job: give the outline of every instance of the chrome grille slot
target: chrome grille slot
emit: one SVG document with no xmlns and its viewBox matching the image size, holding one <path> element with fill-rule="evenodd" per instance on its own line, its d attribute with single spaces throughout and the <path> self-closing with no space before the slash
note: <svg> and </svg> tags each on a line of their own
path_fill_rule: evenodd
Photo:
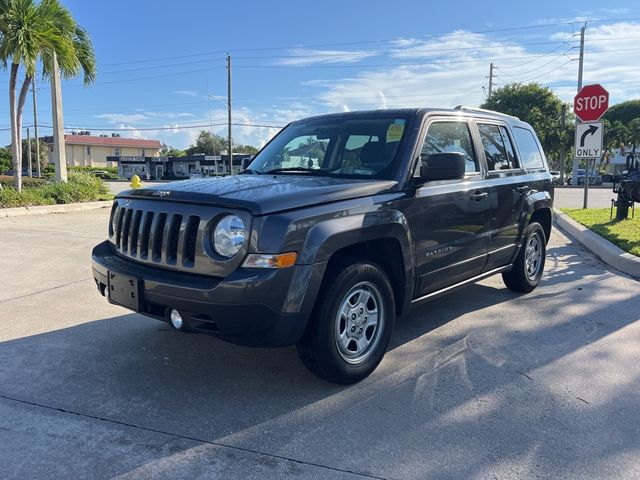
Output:
<svg viewBox="0 0 640 480">
<path fill-rule="evenodd" d="M 136 256 L 138 252 L 138 240 L 140 224 L 143 212 L 140 210 L 136 210 L 133 216 L 132 222 L 130 227 L 129 240 L 129 251 L 132 256 Z"/>
<path fill-rule="evenodd" d="M 144 215 L 144 220 L 142 224 L 141 229 L 139 241 L 139 252 L 140 258 L 146 260 L 148 257 L 149 246 L 150 234 L 152 223 L 154 216 L 154 212 L 146 212 Z"/>
<path fill-rule="evenodd" d="M 189 267 L 193 266 L 195 259 L 196 242 L 200 218 L 199 216 L 192 215 L 187 218 L 184 234 L 184 242 L 182 252 L 182 266 Z"/>
<path fill-rule="evenodd" d="M 122 224 L 121 237 L 121 251 L 125 253 L 128 251 L 129 232 L 133 210 L 131 209 L 126 209 L 124 216 L 124 219 Z"/>
<path fill-rule="evenodd" d="M 152 227 L 151 246 L 151 257 L 154 262 L 160 262 L 162 258 L 162 247 L 165 227 L 166 223 L 167 215 L 166 213 L 160 213 L 156 218 Z"/>
<path fill-rule="evenodd" d="M 179 214 L 174 214 L 171 218 L 167 232 L 166 247 L 166 263 L 174 265 L 176 264 L 176 260 L 178 248 L 179 235 L 183 216 Z"/>
<path fill-rule="evenodd" d="M 125 208 L 121 208 L 118 210 L 115 231 L 116 238 L 115 241 L 115 245 L 119 250 L 121 238 L 121 231 L 123 219 L 125 212 Z"/>
<path fill-rule="evenodd" d="M 118 204 L 114 203 L 111 210 L 110 214 L 109 223 L 109 237 L 113 237 L 114 233 L 114 221 L 116 217 L 115 216 L 118 209 Z"/>
</svg>

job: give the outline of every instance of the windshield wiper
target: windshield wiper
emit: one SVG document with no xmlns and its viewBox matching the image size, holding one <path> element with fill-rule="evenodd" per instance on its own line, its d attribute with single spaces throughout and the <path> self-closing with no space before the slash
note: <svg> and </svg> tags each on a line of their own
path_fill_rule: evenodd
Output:
<svg viewBox="0 0 640 480">
<path fill-rule="evenodd" d="M 303 172 L 313 174 L 325 174 L 329 173 L 329 170 L 319 169 L 315 168 L 299 167 L 281 167 L 283 168 L 278 168 L 266 171 L 265 174 L 283 173 L 290 172 Z"/>
<path fill-rule="evenodd" d="M 239 174 L 261 174 L 262 172 L 255 170 L 249 169 L 251 168 L 247 168 L 245 169 L 240 171 Z"/>
</svg>

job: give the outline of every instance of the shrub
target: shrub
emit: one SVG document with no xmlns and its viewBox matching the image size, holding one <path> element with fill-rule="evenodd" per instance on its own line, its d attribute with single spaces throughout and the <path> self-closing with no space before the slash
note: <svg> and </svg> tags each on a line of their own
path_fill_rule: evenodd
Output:
<svg viewBox="0 0 640 480">
<path fill-rule="evenodd" d="M 0 207 L 10 207 L 40 205 L 61 204 L 68 203 L 92 201 L 97 200 L 108 193 L 107 187 L 102 180 L 86 172 L 72 172 L 69 176 L 69 181 L 65 183 L 44 183 L 37 187 L 25 188 L 20 194 L 14 188 L 3 188 L 0 192 Z"/>
<path fill-rule="evenodd" d="M 46 183 L 46 179 L 32 177 L 28 177 L 22 176 L 22 182 L 23 188 L 31 188 L 41 186 Z M 14 178 L 13 176 L 4 175 L 0 175 L 0 184 L 4 187 L 12 187 Z"/>
</svg>

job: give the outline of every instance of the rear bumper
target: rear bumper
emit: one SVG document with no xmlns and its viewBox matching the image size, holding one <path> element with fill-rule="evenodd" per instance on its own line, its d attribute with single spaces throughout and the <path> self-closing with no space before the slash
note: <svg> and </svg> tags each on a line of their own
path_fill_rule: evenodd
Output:
<svg viewBox="0 0 640 480">
<path fill-rule="evenodd" d="M 103 242 L 94 248 L 92 255 L 93 275 L 100 293 L 105 296 L 107 285 L 107 276 L 109 271 L 138 278 L 140 287 L 140 308 L 139 313 L 166 321 L 170 308 L 178 309 L 189 330 L 214 335 L 231 342 L 245 345 L 274 347 L 295 344 L 304 332 L 325 265 L 302 265 L 280 270 L 237 270 L 224 279 L 171 271 L 138 263 L 118 256 L 112 250 L 109 242 Z"/>
</svg>

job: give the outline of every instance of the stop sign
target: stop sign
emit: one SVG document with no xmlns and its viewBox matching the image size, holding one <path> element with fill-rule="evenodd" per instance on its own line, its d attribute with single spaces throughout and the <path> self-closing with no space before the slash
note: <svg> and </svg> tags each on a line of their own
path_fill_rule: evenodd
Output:
<svg viewBox="0 0 640 480">
<path fill-rule="evenodd" d="M 595 121 L 601 118 L 603 114 L 607 111 L 609 102 L 609 93 L 598 83 L 593 85 L 588 85 L 583 87 L 574 98 L 574 113 L 583 122 Z"/>
</svg>

